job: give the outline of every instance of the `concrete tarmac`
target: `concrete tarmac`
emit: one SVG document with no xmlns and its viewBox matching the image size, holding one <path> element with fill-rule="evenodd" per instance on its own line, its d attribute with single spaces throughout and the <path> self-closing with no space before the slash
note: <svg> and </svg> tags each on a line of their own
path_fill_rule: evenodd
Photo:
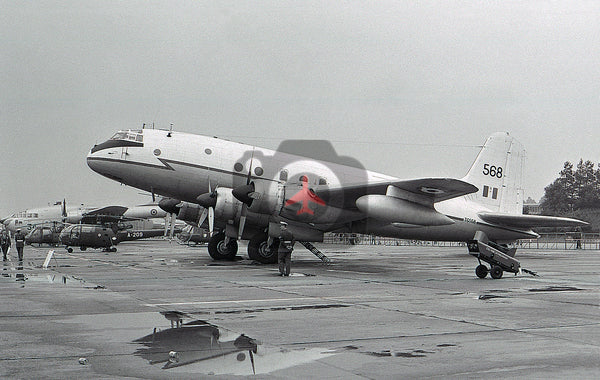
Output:
<svg viewBox="0 0 600 380">
<path fill-rule="evenodd" d="M 71 254 L 58 247 L 48 269 L 41 268 L 49 248 L 26 247 L 23 266 L 14 257 L 3 265 L 0 281 L 0 378 L 133 378 L 156 379 L 179 378 L 226 378 L 250 376 L 254 378 L 342 378 L 349 379 L 412 378 L 600 378 L 600 255 L 598 251 L 554 251 L 520 250 L 516 253 L 523 267 L 538 272 L 539 276 L 505 274 L 501 280 L 475 278 L 476 260 L 463 248 L 316 245 L 333 261 L 327 266 L 298 244 L 293 254 L 291 277 L 278 277 L 276 265 L 259 265 L 247 259 L 245 244 L 240 244 L 240 260 L 233 262 L 214 262 L 203 247 L 189 247 L 163 241 L 139 241 L 119 244 L 117 253 L 76 250 Z"/>
</svg>

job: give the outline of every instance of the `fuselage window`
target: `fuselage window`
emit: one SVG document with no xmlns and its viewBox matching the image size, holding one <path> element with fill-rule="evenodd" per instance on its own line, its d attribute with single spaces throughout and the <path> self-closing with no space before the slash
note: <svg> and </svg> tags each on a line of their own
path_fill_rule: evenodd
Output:
<svg viewBox="0 0 600 380">
<path fill-rule="evenodd" d="M 208 155 L 212 154 L 212 150 L 210 148 L 206 148 L 205 151 L 206 154 Z"/>
<path fill-rule="evenodd" d="M 235 163 L 234 168 L 235 171 L 240 172 L 243 170 L 243 164 L 242 164 L 238 162 L 239 163 Z"/>
<path fill-rule="evenodd" d="M 254 170 L 254 171 L 257 176 L 261 176 L 263 175 L 264 171 L 261 167 L 256 167 Z"/>
<path fill-rule="evenodd" d="M 327 182 L 325 178 L 319 178 L 319 185 L 327 185 Z"/>
<path fill-rule="evenodd" d="M 280 172 L 279 179 L 282 181 L 287 181 L 288 179 L 288 172 L 287 170 L 283 170 Z"/>
</svg>

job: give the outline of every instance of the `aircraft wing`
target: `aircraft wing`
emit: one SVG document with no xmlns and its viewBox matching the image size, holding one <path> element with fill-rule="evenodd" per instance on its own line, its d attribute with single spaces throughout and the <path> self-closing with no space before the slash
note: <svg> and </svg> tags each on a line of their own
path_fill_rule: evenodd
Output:
<svg viewBox="0 0 600 380">
<path fill-rule="evenodd" d="M 477 187 L 464 181 L 452 178 L 422 178 L 418 179 L 414 179 L 394 181 L 389 181 L 373 183 L 348 185 L 335 188 L 323 188 L 315 187 L 314 192 L 328 204 L 337 204 L 336 200 L 343 199 L 343 204 L 338 206 L 347 209 L 356 209 L 356 200 L 364 195 L 378 194 L 383 195 L 391 195 L 397 198 L 405 199 L 409 201 L 431 206 L 435 203 L 479 191 Z"/>
<path fill-rule="evenodd" d="M 98 215 L 107 216 L 122 216 L 128 209 L 127 207 L 121 206 L 108 206 L 96 209 L 95 209 L 85 213 L 86 216 Z"/>
<path fill-rule="evenodd" d="M 481 219 L 489 223 L 514 227 L 521 228 L 544 227 L 561 227 L 584 226 L 589 223 L 575 219 L 563 217 L 532 215 L 521 215 L 486 212 L 478 213 L 478 215 Z"/>
</svg>

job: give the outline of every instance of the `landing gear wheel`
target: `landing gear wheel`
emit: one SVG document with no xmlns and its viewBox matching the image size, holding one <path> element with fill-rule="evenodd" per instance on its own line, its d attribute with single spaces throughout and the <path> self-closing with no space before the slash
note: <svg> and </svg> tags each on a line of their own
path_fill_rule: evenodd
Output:
<svg viewBox="0 0 600 380">
<path fill-rule="evenodd" d="M 111 249 L 110 247 L 110 252 L 117 252 L 117 248 L 116 247 L 112 247 Z"/>
<path fill-rule="evenodd" d="M 475 271 L 477 276 L 478 277 L 482 279 L 486 277 L 489 271 L 487 267 L 485 265 L 481 264 L 477 266 Z"/>
<path fill-rule="evenodd" d="M 68 247 L 66 248 L 68 253 L 72 253 L 73 251 L 74 250 L 70 247 Z"/>
<path fill-rule="evenodd" d="M 495 265 L 494 267 L 493 265 L 490 271 L 490 274 L 493 279 L 498 279 L 502 278 L 503 274 L 503 269 L 500 267 Z"/>
<path fill-rule="evenodd" d="M 87 248 L 88 247 L 82 246 L 80 248 L 81 251 L 85 251 Z"/>
<path fill-rule="evenodd" d="M 250 259 L 260 262 L 264 264 L 272 264 L 277 262 L 277 255 L 279 243 L 279 239 L 274 239 L 271 246 L 268 245 L 268 235 L 265 233 L 258 233 L 251 238 L 248 244 L 248 254 Z"/>
<path fill-rule="evenodd" d="M 225 244 L 225 232 L 221 232 L 211 237 L 209 241 L 208 248 L 209 255 L 215 260 L 233 260 L 237 253 L 238 248 L 237 241 L 231 239 L 228 244 Z"/>
</svg>

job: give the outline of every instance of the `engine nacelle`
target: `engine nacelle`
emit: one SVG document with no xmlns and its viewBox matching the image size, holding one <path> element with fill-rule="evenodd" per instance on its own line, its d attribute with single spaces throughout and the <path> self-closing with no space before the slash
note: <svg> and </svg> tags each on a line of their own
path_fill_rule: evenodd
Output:
<svg viewBox="0 0 600 380">
<path fill-rule="evenodd" d="M 234 220 L 234 221 L 238 219 L 241 213 L 242 206 L 242 202 L 235 198 L 232 193 L 233 189 L 223 187 L 219 187 L 215 190 L 217 194 L 216 198 L 215 211 L 215 219 L 225 221 Z"/>
<path fill-rule="evenodd" d="M 186 222 L 197 226 L 201 215 L 203 210 L 201 206 L 191 203 L 187 202 L 183 202 L 183 205 L 179 209 L 177 215 L 177 219 L 182 220 Z"/>
<path fill-rule="evenodd" d="M 283 185 L 275 182 L 262 181 L 258 181 L 254 181 L 247 185 L 241 186 L 232 191 L 233 196 L 240 201 L 248 205 L 248 211 L 259 214 L 273 215 L 277 214 L 282 209 L 284 195 Z"/>
<path fill-rule="evenodd" d="M 452 219 L 430 207 L 403 199 L 390 196 L 370 194 L 362 196 L 356 200 L 356 205 L 358 209 L 370 217 L 392 223 L 397 224 L 406 224 L 420 226 L 428 226 L 447 225 L 455 223 Z"/>
</svg>

